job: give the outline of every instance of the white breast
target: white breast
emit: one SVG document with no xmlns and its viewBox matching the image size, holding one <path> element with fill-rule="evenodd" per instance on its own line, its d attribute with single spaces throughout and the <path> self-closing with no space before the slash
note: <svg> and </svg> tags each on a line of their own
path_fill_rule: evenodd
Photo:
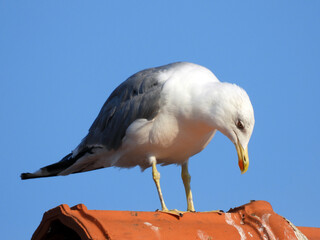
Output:
<svg viewBox="0 0 320 240">
<path fill-rule="evenodd" d="M 139 165 L 143 168 L 149 167 L 147 160 L 147 155 L 152 155 L 156 157 L 158 163 L 170 164 L 175 163 L 179 164 L 185 161 L 191 156 L 201 151 L 208 143 L 214 135 L 215 130 L 206 125 L 201 117 L 195 115 L 195 109 L 199 109 L 199 104 L 198 102 L 202 95 L 207 83 L 218 82 L 217 78 L 207 69 L 198 65 L 188 63 L 180 68 L 175 68 L 173 72 L 169 71 L 164 74 L 170 78 L 166 80 L 161 93 L 159 114 L 153 120 L 139 119 L 133 122 L 129 127 L 123 140 L 121 148 L 116 152 L 120 153 L 115 161 L 115 165 L 121 167 L 127 167 Z"/>
</svg>

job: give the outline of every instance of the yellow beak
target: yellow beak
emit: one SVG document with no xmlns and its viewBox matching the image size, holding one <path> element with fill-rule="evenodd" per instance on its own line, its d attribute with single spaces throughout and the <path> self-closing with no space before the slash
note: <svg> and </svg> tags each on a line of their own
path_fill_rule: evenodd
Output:
<svg viewBox="0 0 320 240">
<path fill-rule="evenodd" d="M 244 149 L 243 148 L 239 142 L 240 141 L 237 141 L 236 146 L 238 157 L 238 161 L 239 167 L 240 169 L 242 174 L 246 172 L 248 169 L 249 163 L 248 152 L 248 148 Z"/>
</svg>

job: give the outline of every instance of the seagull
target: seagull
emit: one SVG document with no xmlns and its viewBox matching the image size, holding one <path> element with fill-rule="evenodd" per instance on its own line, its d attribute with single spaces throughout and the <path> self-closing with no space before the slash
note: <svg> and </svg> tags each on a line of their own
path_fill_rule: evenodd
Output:
<svg viewBox="0 0 320 240">
<path fill-rule="evenodd" d="M 242 173 L 246 172 L 249 166 L 248 145 L 254 126 L 254 111 L 250 100 L 245 90 L 234 84 L 219 81 L 209 69 L 193 63 L 185 62 L 177 62 L 162 66 L 143 70 L 131 76 L 113 91 L 103 106 L 89 130 L 87 135 L 75 149 L 60 161 L 44 167 L 33 173 L 21 173 L 21 179 L 26 179 L 68 175 L 102 168 L 113 167 L 128 168 L 139 166 L 143 170 L 152 167 L 152 174 L 158 193 L 163 212 L 170 212 L 165 204 L 160 185 L 160 174 L 157 169 L 156 164 L 164 165 L 175 164 L 181 166 L 181 174 L 185 189 L 187 204 L 187 211 L 191 212 L 195 211 L 190 184 L 191 178 L 188 169 L 189 158 L 203 150 L 218 130 L 227 137 L 235 145 L 238 157 L 238 164 Z"/>
</svg>

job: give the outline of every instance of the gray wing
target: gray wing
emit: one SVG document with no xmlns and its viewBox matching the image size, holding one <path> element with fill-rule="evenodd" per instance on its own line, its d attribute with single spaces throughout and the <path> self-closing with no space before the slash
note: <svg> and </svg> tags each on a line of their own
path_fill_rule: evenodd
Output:
<svg viewBox="0 0 320 240">
<path fill-rule="evenodd" d="M 121 146 L 122 140 L 125 135 L 127 129 L 132 122 L 141 118 L 149 120 L 153 119 L 159 111 L 160 107 L 159 103 L 160 99 L 160 94 L 163 84 L 158 81 L 158 77 L 161 70 L 160 68 L 152 68 L 150 69 L 144 70 L 133 75 L 115 89 L 105 103 L 102 108 L 99 114 L 90 128 L 87 136 L 82 141 L 78 148 L 78 151 L 88 146 L 99 145 L 103 145 L 109 150 L 116 150 Z"/>
</svg>

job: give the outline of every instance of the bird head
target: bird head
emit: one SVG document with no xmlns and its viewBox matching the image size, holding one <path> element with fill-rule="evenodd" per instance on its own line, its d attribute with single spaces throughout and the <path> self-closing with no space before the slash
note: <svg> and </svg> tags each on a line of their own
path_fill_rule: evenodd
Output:
<svg viewBox="0 0 320 240">
<path fill-rule="evenodd" d="M 241 173 L 245 173 L 248 169 L 249 164 L 248 149 L 248 144 L 251 137 L 254 126 L 255 121 L 253 108 L 250 100 L 247 94 L 243 89 L 238 86 L 234 84 L 225 83 L 221 83 L 220 87 L 218 87 L 214 95 L 215 95 L 211 111 L 211 116 L 215 119 L 213 119 L 216 129 L 223 133 L 226 136 L 233 142 L 236 148 L 238 156 L 238 162 Z"/>
</svg>

